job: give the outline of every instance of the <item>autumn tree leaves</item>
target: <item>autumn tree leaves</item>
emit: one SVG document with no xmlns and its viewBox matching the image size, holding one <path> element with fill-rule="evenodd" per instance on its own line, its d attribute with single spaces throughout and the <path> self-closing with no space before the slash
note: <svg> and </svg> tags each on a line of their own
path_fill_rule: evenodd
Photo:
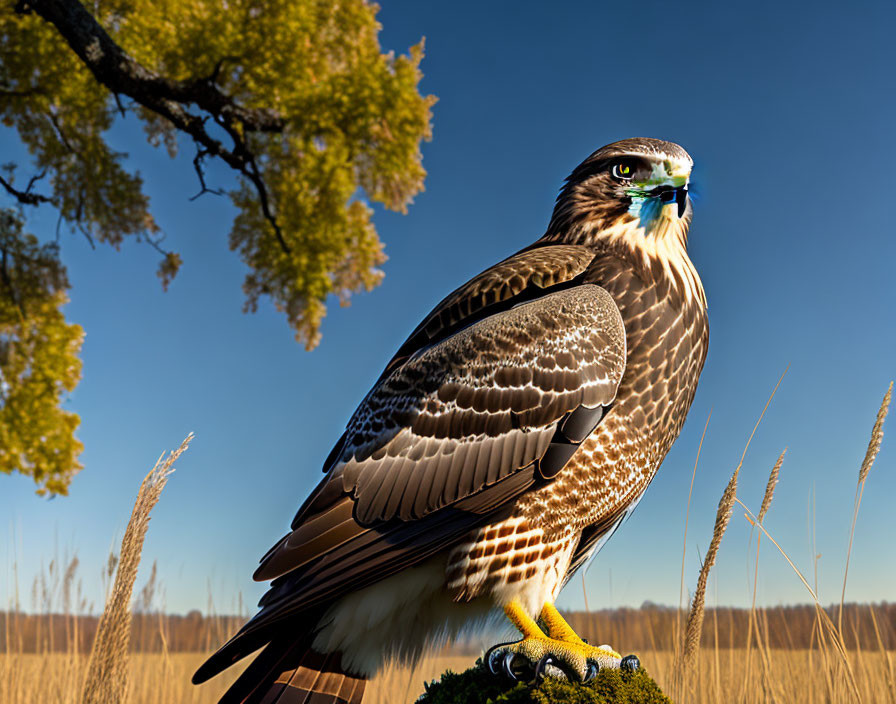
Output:
<svg viewBox="0 0 896 704">
<path fill-rule="evenodd" d="M 68 288 L 58 250 L 24 234 L 23 222 L 32 208 L 55 208 L 62 226 L 97 243 L 118 246 L 129 238 L 149 243 L 160 255 L 158 273 L 165 286 L 183 264 L 170 237 L 163 244 L 152 212 L 166 204 L 149 202 L 140 176 L 105 139 L 115 119 L 134 114 L 142 123 L 149 141 L 173 155 L 187 150 L 184 167 L 195 171 L 198 191 L 216 191 L 229 198 L 238 210 L 226 244 L 249 266 L 243 285 L 246 310 L 254 310 L 263 298 L 270 299 L 308 349 L 318 343 L 320 324 L 332 295 L 345 303 L 353 293 L 373 288 L 382 278 L 383 246 L 372 221 L 372 202 L 402 213 L 424 184 L 420 145 L 430 135 L 432 97 L 419 94 L 422 42 L 403 56 L 381 51 L 375 6 L 361 0 L 285 0 L 262 2 L 255 0 L 104 0 L 84 6 L 76 0 L 23 0 L 0 7 L 0 120 L 14 130 L 31 155 L 30 163 L 6 164 L 0 174 L 0 193 L 11 207 L 3 211 L 3 271 L 0 289 L 0 471 L 27 471 L 45 491 L 61 494 L 77 467 L 76 415 L 59 410 L 60 397 L 78 382 L 80 329 L 66 322 L 60 310 Z M 46 377 L 41 397 L 11 411 L 11 390 L 21 370 L 15 363 Z M 222 161 L 234 174 L 229 183 L 206 183 L 205 165 Z M 55 449 L 45 439 L 58 438 Z"/>
</svg>

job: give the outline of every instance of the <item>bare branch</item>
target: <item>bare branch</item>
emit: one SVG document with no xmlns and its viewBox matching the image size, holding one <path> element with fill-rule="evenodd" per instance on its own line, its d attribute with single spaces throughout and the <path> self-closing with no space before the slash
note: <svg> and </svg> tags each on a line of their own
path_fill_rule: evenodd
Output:
<svg viewBox="0 0 896 704">
<path fill-rule="evenodd" d="M 12 184 L 0 176 L 0 183 L 6 191 L 24 205 L 37 205 L 41 203 L 47 203 L 51 202 L 51 198 L 37 193 L 33 193 L 31 189 L 37 181 L 45 175 L 44 172 L 30 179 L 28 186 L 24 191 L 16 189 Z"/>
<path fill-rule="evenodd" d="M 126 111 L 121 101 L 119 93 L 113 93 L 114 98 L 118 109 L 121 116 L 124 117 L 126 116 Z"/>
<path fill-rule="evenodd" d="M 201 147 L 197 146 L 197 152 L 192 162 L 202 189 L 188 200 L 193 201 L 206 193 L 210 193 L 214 195 L 223 195 L 224 192 L 220 189 L 212 188 L 208 187 L 205 180 L 205 175 L 202 162 L 207 154 Z"/>
<path fill-rule="evenodd" d="M 164 235 L 158 239 L 154 239 L 151 237 L 144 235 L 138 241 L 144 242 L 150 245 L 155 251 L 164 256 L 167 256 L 172 253 L 162 247 L 161 244 L 164 238 Z"/>
</svg>

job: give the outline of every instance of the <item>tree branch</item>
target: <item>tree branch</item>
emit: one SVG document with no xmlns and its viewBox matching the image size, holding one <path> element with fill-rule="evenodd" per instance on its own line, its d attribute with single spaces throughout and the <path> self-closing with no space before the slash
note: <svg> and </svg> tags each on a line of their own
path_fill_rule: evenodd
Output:
<svg viewBox="0 0 896 704">
<path fill-rule="evenodd" d="M 194 201 L 206 193 L 211 193 L 215 195 L 223 195 L 224 192 L 220 189 L 212 188 L 208 187 L 205 180 L 205 175 L 202 163 L 207 153 L 201 147 L 197 146 L 197 151 L 193 161 L 194 169 L 200 184 L 201 190 L 196 194 L 188 199 Z"/>
<path fill-rule="evenodd" d="M 115 95 L 126 95 L 145 108 L 169 120 L 176 128 L 190 136 L 206 155 L 220 158 L 252 183 L 258 195 L 263 215 L 271 226 L 282 249 L 290 252 L 270 205 L 267 189 L 252 153 L 242 136 L 242 132 L 282 132 L 285 126 L 283 118 L 273 110 L 245 108 L 237 104 L 232 97 L 221 92 L 216 84 L 216 72 L 208 77 L 187 81 L 177 81 L 165 78 L 138 63 L 117 44 L 78 0 L 19 0 L 15 8 L 18 13 L 34 12 L 52 24 L 98 81 Z M 210 114 L 235 143 L 231 150 L 209 134 L 205 127 L 206 119 L 188 110 L 186 106 L 193 104 Z"/>
<path fill-rule="evenodd" d="M 47 203 L 51 202 L 51 198 L 37 193 L 33 193 L 31 190 L 36 181 L 43 177 L 44 173 L 31 178 L 27 187 L 24 191 L 16 189 L 12 184 L 0 176 L 0 183 L 6 191 L 24 205 L 37 205 L 41 203 Z"/>
<path fill-rule="evenodd" d="M 67 138 L 52 107 L 46 114 L 49 122 L 54 129 L 62 144 L 73 154 L 79 155 L 79 153 Z"/>
</svg>

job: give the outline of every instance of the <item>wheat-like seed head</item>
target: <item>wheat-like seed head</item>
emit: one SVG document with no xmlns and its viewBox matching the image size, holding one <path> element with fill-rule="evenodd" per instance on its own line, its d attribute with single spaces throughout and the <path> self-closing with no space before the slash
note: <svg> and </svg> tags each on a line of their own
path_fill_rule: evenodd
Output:
<svg viewBox="0 0 896 704">
<path fill-rule="evenodd" d="M 131 616 L 130 603 L 151 511 L 157 503 L 170 475 L 174 471 L 173 464 L 186 449 L 193 437 L 192 432 L 176 450 L 172 451 L 163 462 L 162 455 L 142 483 L 122 543 L 120 557 L 114 583 L 98 627 L 81 696 L 81 704 L 119 704 L 127 700 L 127 667 Z"/>
<path fill-rule="evenodd" d="M 770 506 L 778 480 L 780 471 L 787 449 L 786 447 L 780 455 L 771 471 L 762 502 L 758 516 L 758 522 L 762 522 Z"/>
<path fill-rule="evenodd" d="M 881 444 L 883 437 L 883 424 L 888 412 L 892 394 L 893 386 L 893 382 L 891 381 L 878 412 L 864 460 L 861 466 L 858 483 L 860 484 L 864 483 L 880 449 Z"/>
<path fill-rule="evenodd" d="M 684 669 L 686 673 L 692 672 L 700 642 L 704 617 L 705 593 L 709 573 L 714 563 L 723 537 L 731 518 L 737 491 L 737 483 L 740 466 L 737 467 L 728 483 L 719 503 L 712 538 L 702 566 L 699 573 L 697 586 L 686 624 L 684 656 Z"/>
</svg>

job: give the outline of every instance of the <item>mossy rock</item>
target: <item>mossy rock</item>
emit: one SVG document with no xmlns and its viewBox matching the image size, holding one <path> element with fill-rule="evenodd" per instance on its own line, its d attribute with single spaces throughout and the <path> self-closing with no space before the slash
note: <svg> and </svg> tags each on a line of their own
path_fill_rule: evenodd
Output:
<svg viewBox="0 0 896 704">
<path fill-rule="evenodd" d="M 475 666 L 462 673 L 444 672 L 440 681 L 427 684 L 425 693 L 417 700 L 418 704 L 649 704 L 673 704 L 642 667 L 631 673 L 613 669 L 602 669 L 593 680 L 585 684 L 575 683 L 547 676 L 540 684 L 516 683 L 490 673 L 479 659 Z"/>
</svg>

